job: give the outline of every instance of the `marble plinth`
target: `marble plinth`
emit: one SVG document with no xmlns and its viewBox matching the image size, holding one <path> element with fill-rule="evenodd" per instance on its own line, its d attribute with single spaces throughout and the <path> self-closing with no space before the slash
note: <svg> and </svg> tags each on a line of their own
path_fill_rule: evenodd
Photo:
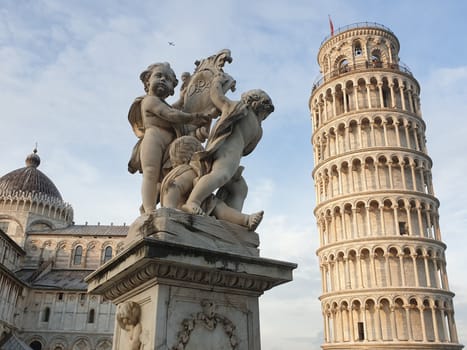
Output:
<svg viewBox="0 0 467 350">
<path fill-rule="evenodd" d="M 138 309 L 134 321 L 122 320 L 125 316 L 120 316 L 120 322 L 116 322 L 113 349 L 136 349 L 179 350 L 185 349 L 222 350 L 260 350 L 260 338 L 258 298 L 265 291 L 277 285 L 291 281 L 295 264 L 259 257 L 257 247 L 259 242 L 256 233 L 248 231 L 238 226 L 223 223 L 210 217 L 195 216 L 171 210 L 159 210 L 156 214 L 138 219 L 130 230 L 128 244 L 124 251 L 87 277 L 88 292 L 103 295 L 117 305 L 117 315 L 120 307 L 131 305 Z"/>
</svg>

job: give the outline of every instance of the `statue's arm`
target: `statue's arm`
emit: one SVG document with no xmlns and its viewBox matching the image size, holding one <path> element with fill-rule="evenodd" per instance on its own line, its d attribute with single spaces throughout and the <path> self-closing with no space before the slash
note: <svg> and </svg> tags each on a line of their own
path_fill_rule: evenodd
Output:
<svg viewBox="0 0 467 350">
<path fill-rule="evenodd" d="M 157 98 L 153 98 L 149 99 L 144 99 L 142 105 L 143 110 L 145 110 L 157 116 L 162 119 L 167 121 L 171 123 L 178 124 L 192 123 L 198 115 L 195 113 L 187 113 L 176 109 L 171 107 L 167 104 Z"/>
<path fill-rule="evenodd" d="M 225 107 L 226 108 L 235 102 L 229 99 L 225 94 L 225 90 L 223 85 L 227 78 L 221 74 L 220 74 L 213 78 L 211 87 L 210 92 L 210 96 L 212 101 L 216 108 L 222 111 Z"/>
</svg>

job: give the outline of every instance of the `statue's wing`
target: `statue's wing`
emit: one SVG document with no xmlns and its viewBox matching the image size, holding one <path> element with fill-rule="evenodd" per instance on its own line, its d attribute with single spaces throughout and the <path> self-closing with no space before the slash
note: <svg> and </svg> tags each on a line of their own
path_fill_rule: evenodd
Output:
<svg viewBox="0 0 467 350">
<path fill-rule="evenodd" d="M 141 102 L 145 96 L 141 96 L 136 98 L 130 107 L 128 115 L 128 120 L 135 134 L 138 138 L 143 138 L 145 129 L 144 128 L 141 110 Z"/>
</svg>

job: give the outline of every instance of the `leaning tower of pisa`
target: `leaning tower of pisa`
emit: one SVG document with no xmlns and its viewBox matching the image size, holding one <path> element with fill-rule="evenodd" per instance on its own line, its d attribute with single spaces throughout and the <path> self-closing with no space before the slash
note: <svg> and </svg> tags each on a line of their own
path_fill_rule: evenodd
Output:
<svg viewBox="0 0 467 350">
<path fill-rule="evenodd" d="M 439 202 L 434 194 L 431 173 L 432 162 L 427 153 L 425 141 L 425 126 L 420 109 L 420 86 L 410 71 L 399 59 L 399 41 L 390 29 L 375 23 L 358 23 L 341 28 L 323 40 L 317 56 L 322 75 L 314 85 L 309 103 L 312 116 L 314 160 L 313 176 L 316 189 L 316 215 L 321 244 L 317 251 L 322 277 L 322 293 L 320 297 L 324 323 L 324 338 L 323 349 L 462 349 L 457 337 L 453 306 L 454 293 L 450 291 L 446 270 L 445 245 L 442 240 L 438 220 Z"/>
</svg>

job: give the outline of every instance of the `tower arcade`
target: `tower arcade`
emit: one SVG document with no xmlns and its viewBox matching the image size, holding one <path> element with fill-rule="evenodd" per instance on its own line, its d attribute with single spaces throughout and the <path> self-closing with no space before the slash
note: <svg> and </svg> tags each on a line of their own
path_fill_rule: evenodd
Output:
<svg viewBox="0 0 467 350">
<path fill-rule="evenodd" d="M 420 109 L 420 86 L 410 71 L 399 59 L 399 41 L 390 29 L 375 23 L 357 23 L 339 29 L 331 36 L 324 39 L 318 52 L 318 63 L 323 76 L 314 84 L 309 104 L 312 116 L 314 161 L 313 177 L 315 182 L 316 202 L 315 214 L 319 227 L 320 246 L 317 251 L 322 279 L 322 293 L 320 297 L 324 322 L 324 349 L 403 349 L 461 349 L 457 335 L 452 301 L 455 293 L 450 292 L 446 270 L 445 245 L 442 241 L 438 219 L 439 202 L 434 193 L 431 174 L 432 161 L 427 152 L 425 141 L 425 126 Z"/>
</svg>

